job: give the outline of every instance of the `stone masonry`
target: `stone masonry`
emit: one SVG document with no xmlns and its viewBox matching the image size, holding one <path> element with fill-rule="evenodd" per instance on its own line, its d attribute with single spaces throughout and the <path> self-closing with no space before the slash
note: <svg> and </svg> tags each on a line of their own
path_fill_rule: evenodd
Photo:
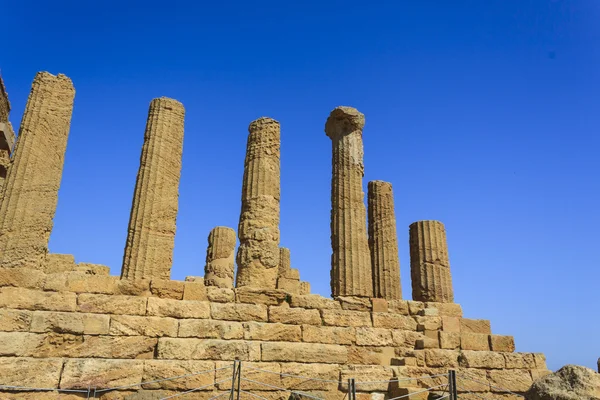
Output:
<svg viewBox="0 0 600 400">
<path fill-rule="evenodd" d="M 15 139 L 14 131 L 9 120 L 9 115 L 11 107 L 5 87 L 2 79 L 0 75 L 0 191 L 5 181 Z"/>
<path fill-rule="evenodd" d="M 178 206 L 178 191 L 181 169 L 185 111 L 183 105 L 175 100 L 163 97 L 152 100 L 150 104 L 139 169 L 135 188 L 121 275 L 122 279 L 139 279 L 148 278 L 169 279 L 172 263 Z"/>
<path fill-rule="evenodd" d="M 332 170 L 331 201 L 332 205 L 331 216 L 331 240 L 332 248 L 331 271 L 331 280 L 332 296 L 352 296 L 371 297 L 373 293 L 371 262 L 366 223 L 366 212 L 362 184 L 364 173 L 362 132 L 365 122 L 364 115 L 354 108 L 348 107 L 337 107 L 331 113 L 326 123 L 325 132 L 332 141 Z"/>
<path fill-rule="evenodd" d="M 238 278 L 245 282 L 233 289 L 235 231 L 225 227 L 214 228 L 209 235 L 205 275 L 178 281 L 169 279 L 183 129 L 183 106 L 173 100 L 159 99 L 152 101 L 131 219 L 134 239 L 128 243 L 137 249 L 126 279 L 111 275 L 108 266 L 76 262 L 71 254 L 47 254 L 47 239 L 51 228 L 74 92 L 69 78 L 42 73 L 36 77 L 5 188 L 0 213 L 1 264 L 0 269 L 0 399 L 129 400 L 183 398 L 206 400 L 230 394 L 234 361 L 241 361 L 240 388 L 249 396 L 270 400 L 311 399 L 340 400 L 348 398 L 348 379 L 355 378 L 358 400 L 379 400 L 411 395 L 411 399 L 443 398 L 448 370 L 456 370 L 460 399 L 518 400 L 529 388 L 534 380 L 549 373 L 542 353 L 516 353 L 513 336 L 492 334 L 490 320 L 464 318 L 461 305 L 453 303 L 444 227 L 438 221 L 420 221 L 410 226 L 412 280 L 416 301 L 372 297 L 373 290 L 362 189 L 362 115 L 350 107 L 333 110 L 326 129 L 334 144 L 332 203 L 333 283 L 335 300 L 308 293 L 310 284 L 299 281 L 299 270 L 291 268 L 289 249 L 279 247 L 279 123 L 262 117 L 250 126 L 239 231 L 242 250 L 238 253 Z M 374 202 L 370 225 L 383 246 L 387 246 L 394 213 L 390 198 Z M 387 221 L 386 229 L 372 219 Z"/>
<path fill-rule="evenodd" d="M 235 230 L 227 227 L 216 227 L 211 230 L 208 239 L 208 243 L 205 268 L 204 283 L 208 286 L 232 289 L 234 285 L 234 262 L 236 239 L 236 235 Z"/>
<path fill-rule="evenodd" d="M 46 72 L 40 72 L 35 77 L 23 117 L 12 162 L 0 195 L 2 199 L 0 207 L 0 267 L 22 267 L 43 268 L 43 261 L 48 251 L 48 244 L 56 209 L 73 106 L 75 91 L 71 80 L 63 75 L 54 76 Z"/>
<path fill-rule="evenodd" d="M 373 272 L 373 283 L 374 297 L 395 300 L 402 299 L 400 279 L 400 266 L 398 252 L 398 244 L 392 187 L 391 183 L 380 181 L 370 181 L 368 185 L 368 215 L 369 243 Z"/>
<path fill-rule="evenodd" d="M 272 289 L 276 288 L 279 262 L 279 247 L 280 233 L 279 229 L 280 213 L 280 123 L 270 118 L 262 117 L 250 123 L 248 137 L 242 189 L 242 204 L 238 230 L 238 234 L 240 242 L 237 255 L 237 272 L 236 287 L 246 286 Z"/>
<path fill-rule="evenodd" d="M 410 225 L 409 231 L 411 275 L 413 299 L 419 301 L 431 301 L 445 303 L 452 303 L 454 299 L 445 229 L 443 224 L 438 221 L 419 221 Z"/>
</svg>

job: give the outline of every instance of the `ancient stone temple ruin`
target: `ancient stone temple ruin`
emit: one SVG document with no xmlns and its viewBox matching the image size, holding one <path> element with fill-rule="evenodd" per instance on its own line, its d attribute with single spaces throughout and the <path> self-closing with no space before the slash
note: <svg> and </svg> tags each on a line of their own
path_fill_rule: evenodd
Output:
<svg viewBox="0 0 600 400">
<path fill-rule="evenodd" d="M 519 399 L 537 377 L 548 373 L 543 354 L 516 352 L 513 337 L 493 334 L 488 320 L 464 318 L 461 306 L 454 301 L 445 226 L 439 221 L 419 221 L 409 225 L 410 267 L 413 298 L 402 298 L 392 184 L 381 181 L 368 182 L 367 206 L 363 189 L 364 166 L 362 137 L 366 117 L 353 107 L 337 107 L 324 122 L 332 147 L 331 222 L 331 299 L 310 293 L 310 284 L 300 280 L 301 267 L 291 268 L 291 249 L 280 247 L 280 122 L 262 117 L 249 124 L 238 230 L 219 225 L 209 233 L 203 277 L 191 276 L 182 281 L 170 280 L 184 129 L 184 106 L 175 100 L 164 98 L 151 100 L 120 276 L 110 276 L 108 266 L 73 261 L 74 256 L 49 253 L 48 242 L 56 209 L 75 91 L 69 77 L 41 72 L 35 77 L 14 150 L 8 114 L 10 108 L 4 85 L 0 85 L 0 176 L 4 177 L 0 202 L 0 399 L 37 399 L 213 399 L 218 397 L 271 399 L 414 399 L 455 398 Z"/>
</svg>

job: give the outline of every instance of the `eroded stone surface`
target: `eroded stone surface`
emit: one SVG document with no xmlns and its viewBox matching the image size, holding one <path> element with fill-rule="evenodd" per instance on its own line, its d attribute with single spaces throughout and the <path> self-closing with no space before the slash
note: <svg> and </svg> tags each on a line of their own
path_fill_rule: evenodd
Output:
<svg viewBox="0 0 600 400">
<path fill-rule="evenodd" d="M 205 286 L 213 286 L 223 288 L 233 288 L 234 272 L 234 262 L 236 239 L 236 234 L 233 229 L 226 227 L 216 227 L 211 230 L 208 239 L 208 244 L 206 258 L 204 282 Z"/>
</svg>

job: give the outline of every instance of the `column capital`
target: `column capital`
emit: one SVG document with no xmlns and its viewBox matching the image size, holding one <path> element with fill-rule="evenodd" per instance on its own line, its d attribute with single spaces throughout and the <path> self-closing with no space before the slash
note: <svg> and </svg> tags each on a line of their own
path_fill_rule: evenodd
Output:
<svg viewBox="0 0 600 400">
<path fill-rule="evenodd" d="M 346 135 L 357 131 L 361 132 L 365 124 L 365 116 L 354 107 L 340 106 L 331 111 L 325 125 L 325 131 L 328 137 L 334 140 Z"/>
</svg>

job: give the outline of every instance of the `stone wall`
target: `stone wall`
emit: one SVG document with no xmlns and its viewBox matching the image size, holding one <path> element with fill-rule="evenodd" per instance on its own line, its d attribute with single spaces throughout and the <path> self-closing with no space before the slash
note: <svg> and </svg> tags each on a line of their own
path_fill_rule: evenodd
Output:
<svg viewBox="0 0 600 400">
<path fill-rule="evenodd" d="M 493 386 L 500 386 L 518 393 L 526 391 L 536 377 L 548 373 L 542 354 L 515 353 L 513 337 L 492 334 L 489 321 L 463 318 L 460 305 L 452 303 L 427 303 L 411 301 L 340 297 L 334 300 L 315 295 L 290 294 L 283 291 L 248 288 L 229 289 L 204 285 L 202 278 L 186 281 L 124 280 L 108 275 L 108 268 L 90 264 L 75 264 L 70 256 L 50 254 L 48 264 L 55 273 L 45 273 L 37 269 L 12 268 L 0 269 L 0 384 L 65 389 L 94 387 L 98 389 L 129 385 L 228 366 L 236 359 L 241 359 L 245 378 L 287 389 L 307 391 L 318 397 L 342 400 L 346 390 L 345 382 L 352 377 L 360 381 L 383 381 L 398 377 L 416 377 L 446 373 L 450 369 L 457 370 L 460 387 L 479 394 L 494 393 L 495 399 L 514 399 L 518 397 L 503 395 Z M 137 391 L 165 396 L 223 380 L 232 371 L 226 369 L 191 378 L 100 393 L 96 398 L 109 399 L 142 398 L 130 397 Z M 398 387 L 385 383 L 358 384 L 357 389 L 363 398 L 384 394 L 391 395 L 445 383 L 446 376 L 429 379 L 410 381 Z M 289 393 L 244 381 L 247 390 L 270 399 L 288 398 Z M 194 393 L 197 398 L 207 399 L 228 388 L 225 382 Z M 24 398 L 24 393 L 2 392 L 0 398 Z M 306 381 L 286 374 L 340 382 Z M 473 378 L 484 383 L 461 382 L 462 377 Z M 73 395 L 63 393 L 54 398 L 68 398 Z M 250 368 L 276 372 L 271 374 Z"/>
</svg>

